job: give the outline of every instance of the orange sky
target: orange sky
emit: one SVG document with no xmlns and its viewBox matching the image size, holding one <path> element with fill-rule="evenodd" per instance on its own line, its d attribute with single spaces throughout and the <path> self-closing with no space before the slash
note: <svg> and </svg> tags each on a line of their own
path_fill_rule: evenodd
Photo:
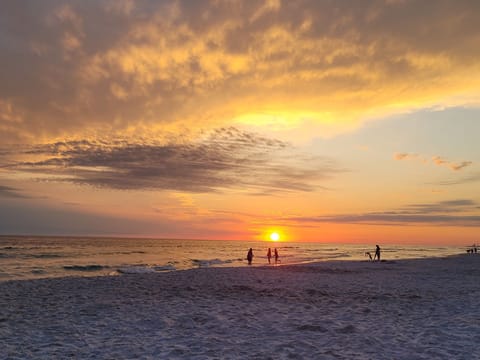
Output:
<svg viewBox="0 0 480 360">
<path fill-rule="evenodd" d="M 264 239 L 274 229 L 285 240 L 300 241 L 467 244 L 476 241 L 480 222 L 480 146 L 476 135 L 480 133 L 480 46 L 480 5 L 470 1 L 446 1 L 382 0 L 361 2 L 212 0 L 208 1 L 51 1 L 39 2 L 4 1 L 0 17 L 0 129 L 0 234 L 110 235 L 216 239 Z"/>
</svg>

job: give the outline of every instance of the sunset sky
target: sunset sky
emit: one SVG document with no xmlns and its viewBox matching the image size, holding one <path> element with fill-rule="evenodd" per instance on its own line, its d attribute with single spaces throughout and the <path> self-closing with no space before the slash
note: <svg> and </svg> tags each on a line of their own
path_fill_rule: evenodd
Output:
<svg viewBox="0 0 480 360">
<path fill-rule="evenodd" d="M 275 230 L 283 241 L 467 245 L 480 240 L 480 1 L 462 0 L 305 1 L 269 0 L 151 1 L 115 0 L 109 1 L 3 0 L 0 7 L 0 234 L 73 235 L 251 240 L 266 239 Z"/>
</svg>

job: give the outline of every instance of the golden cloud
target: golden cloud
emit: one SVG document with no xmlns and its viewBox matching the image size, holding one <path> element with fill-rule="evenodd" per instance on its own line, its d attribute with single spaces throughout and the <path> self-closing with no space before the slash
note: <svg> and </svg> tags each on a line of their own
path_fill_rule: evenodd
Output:
<svg viewBox="0 0 480 360">
<path fill-rule="evenodd" d="M 463 169 L 472 165 L 474 163 L 471 161 L 463 161 L 455 162 L 451 161 L 446 158 L 441 156 L 436 155 L 431 157 L 431 163 L 437 166 L 443 166 L 448 168 L 454 171 L 459 171 Z M 425 164 L 429 163 L 428 157 L 424 156 L 420 156 L 419 154 L 411 153 L 395 153 L 392 157 L 396 160 L 402 161 L 407 160 L 416 160 Z"/>
<path fill-rule="evenodd" d="M 277 1 L 258 2 L 218 1 L 210 2 L 144 2 L 70 3 L 59 8 L 50 8 L 49 4 L 10 4 L 25 21 L 8 27 L 13 21 L 8 10 L 2 13 L 1 31 L 11 42 L 2 42 L 2 59 L 0 65 L 13 70 L 1 78 L 0 99 L 14 98 L 19 112 L 25 113 L 28 120 L 15 129 L 9 129 L 5 136 L 43 135 L 48 138 L 71 136 L 84 137 L 87 132 L 104 131 L 154 132 L 165 127 L 186 126 L 193 128 L 206 128 L 231 123 L 260 127 L 277 123 L 276 128 L 294 130 L 308 127 L 307 133 L 333 134 L 356 126 L 366 119 L 433 106 L 445 107 L 480 103 L 480 71 L 477 59 L 480 54 L 476 25 L 480 19 L 478 6 L 467 1 L 446 2 L 435 6 L 415 1 L 363 2 L 357 5 L 340 3 L 333 7 L 328 2 L 306 1 Z M 24 44 L 29 44 L 25 52 L 29 70 L 16 64 L 20 55 L 11 44 Z M 34 6 L 40 16 L 32 19 L 30 6 Z M 24 27 L 23 32 L 11 30 Z"/>
</svg>

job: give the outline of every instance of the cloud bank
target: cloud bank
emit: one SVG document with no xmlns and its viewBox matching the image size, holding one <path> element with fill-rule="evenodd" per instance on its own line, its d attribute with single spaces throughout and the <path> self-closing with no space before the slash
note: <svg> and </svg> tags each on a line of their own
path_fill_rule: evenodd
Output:
<svg viewBox="0 0 480 360">
<path fill-rule="evenodd" d="M 169 143 L 147 142 L 131 142 L 127 140 L 107 141 L 93 141 L 87 140 L 50 143 L 15 148 L 10 155 L 4 148 L 3 163 L 2 168 L 7 171 L 29 173 L 34 177 L 107 188 L 126 190 L 174 190 L 190 192 L 213 192 L 230 189 L 260 193 L 290 191 L 312 191 L 320 186 L 320 182 L 331 177 L 342 170 L 329 158 L 306 156 L 298 153 L 287 143 L 246 132 L 231 127 L 218 129 L 193 142 L 175 142 Z M 12 189 L 4 188 L 3 194 L 13 194 Z M 20 161 L 18 157 L 30 159 Z"/>
<path fill-rule="evenodd" d="M 378 212 L 372 212 L 356 214 L 345 214 L 325 216 L 301 217 L 293 217 L 288 219 L 288 221 L 307 224 L 326 223 L 365 224 L 366 225 L 393 225 L 397 226 L 414 225 L 480 227 L 480 222 L 479 205 L 474 201 L 466 199 L 459 199 L 457 200 L 450 200 L 433 203 L 412 204 L 400 209 L 390 211 Z"/>
<path fill-rule="evenodd" d="M 256 114 L 268 114 L 274 121 L 311 122 L 342 128 L 366 117 L 435 105 L 445 106 L 478 103 L 480 84 L 478 30 L 480 3 L 466 0 L 450 1 L 390 1 L 372 0 L 352 3 L 309 0 L 285 1 L 250 1 L 228 0 L 197 1 L 111 1 L 49 0 L 45 1 L 4 1 L 0 18 L 0 139 L 9 142 L 49 142 L 67 135 L 82 139 L 101 134 L 135 133 L 151 134 L 168 126 L 211 127 L 223 126 L 234 118 L 247 116 L 250 122 L 257 122 Z"/>
<path fill-rule="evenodd" d="M 0 198 L 4 198 L 23 199 L 27 199 L 28 197 L 22 194 L 17 190 L 19 189 L 13 188 L 8 186 L 0 185 Z"/>
</svg>

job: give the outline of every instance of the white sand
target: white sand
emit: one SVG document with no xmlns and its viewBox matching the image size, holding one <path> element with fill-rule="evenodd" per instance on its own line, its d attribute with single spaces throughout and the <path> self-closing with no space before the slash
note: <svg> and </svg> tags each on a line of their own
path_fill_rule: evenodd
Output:
<svg viewBox="0 0 480 360">
<path fill-rule="evenodd" d="M 157 274 L 138 274 L 93 278 L 72 278 L 0 282 L 0 359 L 46 358 L 176 359 L 480 359 L 480 255 L 462 255 L 443 259 L 389 261 L 380 263 L 358 262 L 334 262 L 304 266 L 225 268 L 212 268 Z"/>
</svg>

